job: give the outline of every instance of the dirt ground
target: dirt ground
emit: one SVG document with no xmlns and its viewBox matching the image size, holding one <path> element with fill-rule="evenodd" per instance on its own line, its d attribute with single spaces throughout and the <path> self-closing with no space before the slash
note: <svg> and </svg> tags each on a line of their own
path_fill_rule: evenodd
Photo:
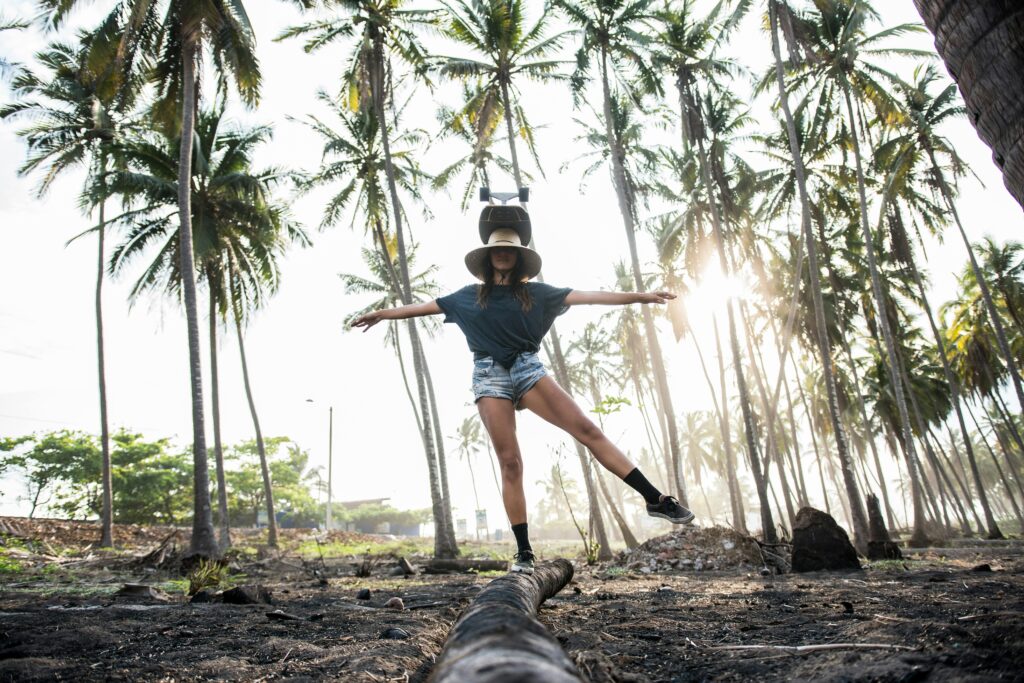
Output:
<svg viewBox="0 0 1024 683">
<path fill-rule="evenodd" d="M 1024 680 L 1024 560 L 1017 547 L 990 546 L 982 550 L 958 549 L 953 558 L 937 557 L 874 564 L 859 573 L 765 576 L 747 566 L 704 571 L 618 566 L 578 566 L 574 582 L 542 606 L 540 617 L 590 681 L 807 680 L 851 681 Z M 130 551 L 108 556 L 63 552 L 60 560 L 32 564 L 29 553 L 51 550 L 60 530 L 40 530 L 33 541 L 22 523 L 18 537 L 0 534 L 0 541 L 22 558 L 22 571 L 0 573 L 0 681 L 136 681 L 261 680 L 425 681 L 454 619 L 492 577 L 469 574 L 388 576 L 394 561 L 382 558 L 369 578 L 353 576 L 361 557 L 316 563 L 289 556 L 237 559 L 231 581 L 263 585 L 272 592 L 272 605 L 188 604 L 178 575 L 136 564 Z M 156 586 L 156 597 L 118 596 L 116 592 L 125 582 Z M 160 529 L 139 540 L 138 555 L 161 541 Z M 404 610 L 383 606 L 394 596 L 402 597 Z M 363 587 L 371 590 L 369 601 L 355 598 Z M 280 610 L 294 619 L 267 616 Z"/>
</svg>

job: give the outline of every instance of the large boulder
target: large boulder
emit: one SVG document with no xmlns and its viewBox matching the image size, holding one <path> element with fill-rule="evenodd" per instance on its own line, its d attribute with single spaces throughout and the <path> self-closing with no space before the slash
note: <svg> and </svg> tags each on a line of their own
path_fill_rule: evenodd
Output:
<svg viewBox="0 0 1024 683">
<path fill-rule="evenodd" d="M 861 567 L 857 558 L 857 554 L 846 533 L 829 514 L 810 507 L 804 507 L 799 510 L 793 528 L 792 555 L 792 572 L 804 572 L 824 570 L 835 571 L 859 571 Z"/>
</svg>

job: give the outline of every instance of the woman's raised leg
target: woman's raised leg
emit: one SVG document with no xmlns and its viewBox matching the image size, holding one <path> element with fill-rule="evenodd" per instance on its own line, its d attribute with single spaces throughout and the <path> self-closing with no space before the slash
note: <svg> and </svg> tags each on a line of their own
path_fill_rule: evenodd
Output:
<svg viewBox="0 0 1024 683">
<path fill-rule="evenodd" d="M 544 376 L 520 399 L 521 405 L 568 433 L 590 450 L 599 463 L 622 480 L 636 467 L 626 455 L 613 443 L 604 434 L 583 412 L 571 397 L 550 376 Z"/>
<path fill-rule="evenodd" d="M 511 526 L 527 522 L 525 496 L 523 482 L 523 464 L 515 430 L 515 412 L 511 400 L 499 398 L 485 397 L 479 399 L 476 404 L 483 423 L 490 437 L 500 466 L 502 478 L 502 498 Z"/>
</svg>

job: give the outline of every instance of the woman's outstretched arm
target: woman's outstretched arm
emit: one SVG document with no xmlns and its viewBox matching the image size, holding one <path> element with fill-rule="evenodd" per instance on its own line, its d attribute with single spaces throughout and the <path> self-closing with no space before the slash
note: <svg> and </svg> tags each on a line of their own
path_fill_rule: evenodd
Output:
<svg viewBox="0 0 1024 683">
<path fill-rule="evenodd" d="M 406 305 L 390 309 L 379 310 L 370 312 L 359 317 L 351 323 L 351 327 L 364 327 L 364 332 L 382 320 L 402 319 L 439 314 L 443 312 L 435 299 L 430 302 Z"/>
<path fill-rule="evenodd" d="M 666 291 L 646 292 L 648 293 L 629 292 L 585 291 L 571 290 L 564 300 L 566 306 L 591 304 L 610 305 L 625 305 L 637 303 L 665 304 L 668 300 L 675 299 L 676 295 Z"/>
</svg>

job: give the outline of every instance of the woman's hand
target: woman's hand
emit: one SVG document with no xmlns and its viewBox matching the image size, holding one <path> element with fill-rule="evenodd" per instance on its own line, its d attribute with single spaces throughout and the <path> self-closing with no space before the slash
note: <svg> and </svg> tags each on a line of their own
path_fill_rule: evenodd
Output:
<svg viewBox="0 0 1024 683">
<path fill-rule="evenodd" d="M 384 319 L 383 310 L 379 310 L 375 311 L 372 311 L 361 316 L 352 322 L 350 326 L 353 327 L 364 327 L 363 332 L 366 332 L 368 329 Z"/>
<path fill-rule="evenodd" d="M 657 292 L 638 293 L 639 303 L 666 304 L 669 300 L 677 298 L 675 294 L 665 291 L 655 291 Z"/>
</svg>

